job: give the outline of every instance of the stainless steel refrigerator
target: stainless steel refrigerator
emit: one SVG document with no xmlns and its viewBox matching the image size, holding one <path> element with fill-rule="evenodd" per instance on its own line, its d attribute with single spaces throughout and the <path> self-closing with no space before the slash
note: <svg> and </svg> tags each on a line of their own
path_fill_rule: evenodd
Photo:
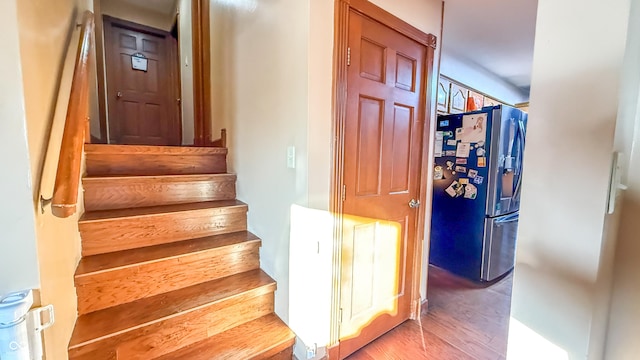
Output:
<svg viewBox="0 0 640 360">
<path fill-rule="evenodd" d="M 501 105 L 463 114 L 439 116 L 436 128 L 434 186 L 430 246 L 430 263 L 475 281 L 492 281 L 508 272 L 514 265 L 522 179 L 522 162 L 526 139 L 527 114 L 517 108 Z"/>
</svg>

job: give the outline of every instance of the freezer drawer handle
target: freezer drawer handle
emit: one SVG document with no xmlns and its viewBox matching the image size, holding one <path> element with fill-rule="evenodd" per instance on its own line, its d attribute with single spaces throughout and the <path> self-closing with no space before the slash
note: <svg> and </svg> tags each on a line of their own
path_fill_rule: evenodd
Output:
<svg viewBox="0 0 640 360">
<path fill-rule="evenodd" d="M 412 208 L 418 208 L 420 206 L 420 202 L 419 200 L 411 199 L 409 202 L 409 207 Z"/>
</svg>

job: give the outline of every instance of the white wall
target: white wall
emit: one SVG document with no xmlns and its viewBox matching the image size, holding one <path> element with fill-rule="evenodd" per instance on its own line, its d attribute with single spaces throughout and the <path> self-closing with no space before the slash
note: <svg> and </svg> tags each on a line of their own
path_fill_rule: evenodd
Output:
<svg viewBox="0 0 640 360">
<path fill-rule="evenodd" d="M 83 211 L 82 192 L 80 192 L 78 213 L 64 220 L 53 216 L 49 206 L 43 214 L 39 208 L 40 183 L 44 184 L 43 189 L 44 196 L 50 196 L 55 176 L 56 161 L 62 135 L 67 101 L 60 102 L 64 96 L 69 96 L 73 65 L 75 61 L 75 55 L 67 56 L 68 50 L 76 51 L 80 29 L 75 26 L 85 9 L 92 9 L 90 0 L 50 0 L 45 2 L 31 1 L 18 1 L 17 7 L 20 42 L 20 59 L 21 63 L 32 179 L 34 185 L 30 205 L 31 211 L 35 216 L 35 226 L 39 259 L 41 303 L 55 306 L 56 320 L 54 325 L 44 331 L 46 358 L 51 359 L 66 359 L 67 348 L 77 315 L 77 302 L 73 276 L 80 257 L 80 239 L 77 222 L 79 216 Z M 45 158 L 53 159 L 53 163 L 45 161 Z"/>
<path fill-rule="evenodd" d="M 494 74 L 479 66 L 458 58 L 456 56 L 443 51 L 440 70 L 441 74 L 453 79 L 506 103 L 513 105 L 519 103 L 529 101 L 529 96 L 513 85 L 501 79 Z"/>
<path fill-rule="evenodd" d="M 627 0 L 608 1 L 588 0 L 557 1 L 539 0 L 533 64 L 532 86 L 527 148 L 524 161 L 525 172 L 512 304 L 512 317 L 509 339 L 508 359 L 602 359 L 609 296 L 616 218 L 605 216 L 610 167 L 619 91 L 619 80 L 625 46 L 629 5 Z"/>
<path fill-rule="evenodd" d="M 622 78 L 621 99 L 616 137 L 616 148 L 626 154 L 626 159 L 630 159 L 629 165 L 622 168 L 628 170 L 623 173 L 622 182 L 628 185 L 628 190 L 622 192 L 620 223 L 615 263 L 613 291 L 610 312 L 609 332 L 607 338 L 606 359 L 633 360 L 640 354 L 640 343 L 637 339 L 640 329 L 640 284 L 637 277 L 640 272 L 640 244 L 638 240 L 640 231 L 640 160 L 640 67 L 640 0 L 632 1 L 626 52 Z"/>
<path fill-rule="evenodd" d="M 173 14 L 165 14 L 167 13 L 153 11 L 143 7 L 134 5 L 125 1 L 117 0 L 102 0 L 100 5 L 101 7 L 102 14 L 148 26 L 166 31 L 170 31 L 174 20 Z"/>
<path fill-rule="evenodd" d="M 194 115 L 193 80 L 193 70 L 192 66 L 193 62 L 192 23 L 192 13 L 191 0 L 178 0 L 178 16 L 179 25 L 178 34 L 180 74 L 181 96 L 182 136 L 182 145 L 194 144 Z"/>
<path fill-rule="evenodd" d="M 278 281 L 275 312 L 286 321 L 288 317 L 288 303 L 289 213 L 291 204 L 307 205 L 307 188 L 305 156 L 307 145 L 307 67 L 308 2 L 296 0 L 275 0 L 268 2 L 259 2 L 255 12 L 240 10 L 234 12 L 226 7 L 218 9 L 235 19 L 228 29 L 230 40 L 226 52 L 230 59 L 225 70 L 226 79 L 220 86 L 225 88 L 229 98 L 226 122 L 223 126 L 229 130 L 229 170 L 238 173 L 237 198 L 249 204 L 249 229 L 263 239 L 261 251 L 261 267 Z M 287 169 L 286 164 L 286 146 L 296 146 L 298 159 L 295 169 Z"/>
<path fill-rule="evenodd" d="M 310 291 L 306 288 L 289 288 L 289 242 L 310 242 L 309 238 L 290 236 L 290 209 L 292 204 L 324 211 L 329 210 L 332 155 L 332 102 L 334 5 L 332 0 L 275 0 L 253 2 L 257 7 L 245 6 L 238 9 L 218 5 L 212 13 L 212 79 L 213 129 L 228 128 L 229 170 L 238 173 L 238 199 L 249 203 L 249 229 L 262 238 L 261 267 L 278 281 L 276 296 L 276 313 L 288 322 L 290 298 L 301 299 L 312 295 L 330 302 L 331 294 Z M 440 36 L 442 2 L 437 0 L 377 0 L 373 2 L 423 31 Z M 286 151 L 288 146 L 296 146 L 296 169 L 286 168 Z M 332 238 L 323 239 L 313 236 L 314 241 L 321 241 L 320 259 L 332 251 Z M 313 325 L 328 329 L 330 316 L 326 314 L 326 323 Z M 330 283 L 332 275 L 328 273 L 320 276 Z M 426 290 L 426 279 L 422 280 L 423 296 Z M 322 340 L 306 338 L 323 346 Z M 438 52 L 434 69 L 437 73 Z M 298 292 L 290 297 L 290 290 Z"/>
<path fill-rule="evenodd" d="M 33 209 L 31 205 L 32 187 L 27 139 L 26 120 L 21 68 L 17 17 L 16 12 L 16 0 L 0 1 L 0 25 L 3 34 L 0 38 L 0 46 L 4 54 L 0 58 L 0 128 L 0 154 L 2 154 L 2 182 L 0 188 L 0 196 L 3 200 L 3 205 L 0 209 L 0 225 L 2 232 L 0 239 L 0 297 L 8 292 L 39 287 L 39 270 L 36 246 L 35 227 Z"/>
</svg>

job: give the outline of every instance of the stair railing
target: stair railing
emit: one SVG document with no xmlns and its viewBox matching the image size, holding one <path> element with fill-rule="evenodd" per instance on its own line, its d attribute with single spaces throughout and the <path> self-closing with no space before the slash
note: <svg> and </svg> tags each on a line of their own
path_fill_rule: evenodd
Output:
<svg viewBox="0 0 640 360">
<path fill-rule="evenodd" d="M 54 138 L 55 123 L 53 124 L 43 170 L 43 176 L 40 185 L 40 199 L 41 209 L 43 213 L 46 205 L 50 203 L 53 215 L 63 218 L 69 217 L 76 212 L 83 154 L 83 147 L 85 142 L 90 142 L 89 119 L 89 90 L 91 70 L 91 59 L 94 43 L 94 14 L 89 11 L 85 11 L 83 18 L 77 48 L 67 107 L 57 165 L 56 175 L 51 198 L 46 198 L 42 193 L 51 189 L 51 184 L 44 181 L 47 175 L 46 171 L 55 161 L 55 151 L 57 144 Z M 60 103 L 60 97 L 65 95 L 60 93 L 58 98 Z M 63 87 L 61 83 L 61 92 Z"/>
<path fill-rule="evenodd" d="M 227 136 L 226 129 L 222 128 L 224 129 L 221 129 L 221 137 L 218 139 L 213 140 L 211 146 L 216 147 L 226 147 L 227 143 Z"/>
</svg>

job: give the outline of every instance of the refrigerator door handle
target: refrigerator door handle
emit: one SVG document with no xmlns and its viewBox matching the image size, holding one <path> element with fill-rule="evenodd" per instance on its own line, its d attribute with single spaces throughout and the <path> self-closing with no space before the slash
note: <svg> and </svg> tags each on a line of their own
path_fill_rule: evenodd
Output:
<svg viewBox="0 0 640 360">
<path fill-rule="evenodd" d="M 522 183 L 522 172 L 523 160 L 525 145 L 525 137 L 526 139 L 524 124 L 523 120 L 519 120 L 519 124 L 518 129 L 520 137 L 520 153 L 519 155 L 521 159 L 518 163 L 519 167 L 518 171 L 518 179 L 517 184 L 512 196 L 512 201 L 515 201 L 520 195 Z"/>
<path fill-rule="evenodd" d="M 497 224 L 509 223 L 510 222 L 517 221 L 519 218 L 519 213 L 513 213 L 515 214 L 508 215 L 498 219 L 494 222 Z"/>
</svg>

